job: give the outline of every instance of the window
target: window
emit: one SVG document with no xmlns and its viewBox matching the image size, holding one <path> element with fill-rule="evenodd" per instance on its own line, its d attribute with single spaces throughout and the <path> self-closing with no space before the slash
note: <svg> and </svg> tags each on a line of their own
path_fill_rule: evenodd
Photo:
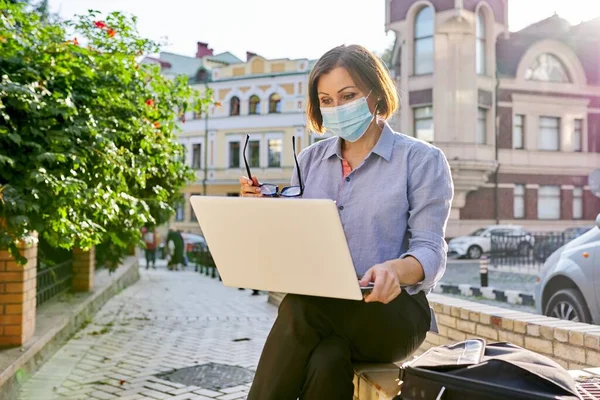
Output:
<svg viewBox="0 0 600 400">
<path fill-rule="evenodd" d="M 421 9 L 417 14 L 415 19 L 414 34 L 414 75 L 429 74 L 433 72 L 434 34 L 434 12 L 432 7 L 426 6 Z"/>
<path fill-rule="evenodd" d="M 258 96 L 254 95 L 252 95 L 249 100 L 249 114 L 253 115 L 262 113 L 261 112 L 260 107 L 260 100 Z"/>
<path fill-rule="evenodd" d="M 538 190 L 538 219 L 560 219 L 560 186 L 540 186 Z"/>
<path fill-rule="evenodd" d="M 190 204 L 190 221 L 193 222 L 197 222 L 197 218 L 193 209 Z M 191 196 L 197 196 L 202 195 L 199 193 L 192 193 Z"/>
<path fill-rule="evenodd" d="M 540 117 L 539 122 L 538 149 L 542 150 L 559 151 L 559 136 L 560 119 L 553 117 Z"/>
<path fill-rule="evenodd" d="M 525 71 L 525 80 L 566 83 L 571 82 L 571 80 L 563 63 L 554 55 L 548 53 L 544 53 L 537 57 L 533 64 Z"/>
<path fill-rule="evenodd" d="M 268 139 L 268 168 L 276 168 L 281 167 L 282 143 L 282 139 Z"/>
<path fill-rule="evenodd" d="M 513 128 L 512 143 L 514 149 L 524 149 L 524 131 L 525 115 L 514 115 L 513 124 Z"/>
<path fill-rule="evenodd" d="M 483 108 L 479 108 L 478 111 L 477 132 L 476 141 L 477 144 L 485 144 L 487 135 L 487 110 Z"/>
<path fill-rule="evenodd" d="M 476 70 L 477 74 L 482 75 L 486 75 L 486 27 L 484 11 L 480 8 L 477 15 L 476 24 Z"/>
<path fill-rule="evenodd" d="M 275 93 L 270 96 L 269 101 L 269 113 L 280 113 L 281 111 L 281 97 L 279 94 Z"/>
<path fill-rule="evenodd" d="M 184 221 L 184 202 L 178 202 L 176 206 L 175 220 L 176 222 L 180 222 Z"/>
<path fill-rule="evenodd" d="M 415 137 L 421 140 L 429 142 L 433 142 L 434 138 L 433 106 L 428 106 L 426 107 L 420 107 L 414 109 L 414 127 Z"/>
<path fill-rule="evenodd" d="M 240 99 L 236 96 L 235 96 L 230 99 L 230 116 L 236 116 L 240 115 Z"/>
<path fill-rule="evenodd" d="M 583 126 L 583 120 L 581 119 L 575 119 L 574 122 L 573 144 L 573 150 L 576 152 L 581 152 L 582 150 Z"/>
<path fill-rule="evenodd" d="M 248 143 L 248 152 L 247 156 L 248 162 L 250 167 L 260 167 L 260 140 L 250 140 Z"/>
<path fill-rule="evenodd" d="M 575 187 L 573 190 L 573 202 L 572 204 L 573 208 L 572 212 L 573 216 L 573 219 L 582 219 L 583 217 L 583 189 L 580 187 Z"/>
<path fill-rule="evenodd" d="M 514 219 L 520 219 L 525 217 L 525 185 L 521 184 L 516 184 L 514 190 Z"/>
<path fill-rule="evenodd" d="M 201 162 L 202 158 L 202 144 L 200 143 L 196 143 L 198 144 L 193 144 L 192 149 L 192 168 L 196 170 L 203 168 Z"/>
<path fill-rule="evenodd" d="M 229 142 L 229 159 L 228 164 L 229 168 L 240 168 L 240 142 L 238 141 L 233 141 Z"/>
</svg>

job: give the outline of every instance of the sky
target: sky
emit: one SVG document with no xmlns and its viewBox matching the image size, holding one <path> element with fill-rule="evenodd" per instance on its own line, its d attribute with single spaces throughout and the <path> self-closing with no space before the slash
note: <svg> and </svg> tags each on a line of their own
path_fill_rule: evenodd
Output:
<svg viewBox="0 0 600 400">
<path fill-rule="evenodd" d="M 216 54 L 227 51 L 245 60 L 247 50 L 268 58 L 303 58 L 316 59 L 331 48 L 341 44 L 360 44 L 380 54 L 393 42 L 394 34 L 385 32 L 385 0 L 147 0 L 49 0 L 51 10 L 68 19 L 77 14 L 86 13 L 89 8 L 103 12 L 120 11 L 136 15 L 138 19 L 138 27 L 141 35 L 157 40 L 166 39 L 167 45 L 162 50 L 194 57 L 197 41 L 207 42 Z M 509 30 L 514 31 L 556 13 L 573 24 L 600 16 L 600 0 L 509 0 Z"/>
</svg>

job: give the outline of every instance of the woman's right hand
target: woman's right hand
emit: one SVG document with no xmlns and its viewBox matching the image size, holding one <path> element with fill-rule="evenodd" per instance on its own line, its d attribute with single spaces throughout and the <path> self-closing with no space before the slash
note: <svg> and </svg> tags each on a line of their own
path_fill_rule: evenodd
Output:
<svg viewBox="0 0 600 400">
<path fill-rule="evenodd" d="M 240 192 L 240 196 L 245 197 L 262 197 L 260 186 L 258 180 L 256 176 L 253 176 L 251 181 L 248 177 L 243 176 L 238 179 L 241 185 Z"/>
</svg>

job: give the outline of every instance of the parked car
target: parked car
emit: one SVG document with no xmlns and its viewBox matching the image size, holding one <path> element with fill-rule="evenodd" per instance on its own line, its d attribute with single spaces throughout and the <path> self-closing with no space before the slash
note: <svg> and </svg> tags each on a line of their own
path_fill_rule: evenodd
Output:
<svg viewBox="0 0 600 400">
<path fill-rule="evenodd" d="M 530 251 L 533 247 L 535 240 L 532 235 L 525 231 L 523 227 L 516 225 L 492 225 L 475 231 L 469 235 L 455 238 L 449 241 L 448 246 L 449 250 L 448 255 L 451 256 L 465 257 L 471 259 L 479 259 L 482 255 L 491 251 L 492 245 L 492 235 L 499 235 L 504 240 L 503 247 L 510 251 L 518 254 L 522 254 Z"/>
<path fill-rule="evenodd" d="M 544 235 L 536 238 L 536 242 L 533 251 L 533 255 L 536 260 L 541 263 L 545 262 L 552 253 L 567 243 L 583 234 L 593 228 L 593 226 L 586 226 L 584 227 L 575 227 L 566 229 L 562 232 Z"/>
<path fill-rule="evenodd" d="M 535 291 L 536 306 L 539 313 L 549 316 L 573 321 L 600 324 L 600 213 L 596 220 L 596 226 L 568 243 L 554 252 L 546 261 L 540 273 Z"/>
</svg>

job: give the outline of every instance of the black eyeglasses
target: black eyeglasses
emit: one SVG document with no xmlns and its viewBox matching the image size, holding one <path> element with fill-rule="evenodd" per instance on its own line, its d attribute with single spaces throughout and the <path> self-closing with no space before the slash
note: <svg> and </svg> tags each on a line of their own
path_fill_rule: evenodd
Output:
<svg viewBox="0 0 600 400">
<path fill-rule="evenodd" d="M 263 196 L 272 197 L 297 197 L 302 196 L 304 187 L 303 186 L 300 170 L 296 154 L 295 140 L 295 136 L 292 136 L 293 151 L 295 164 L 298 175 L 299 186 L 290 186 L 284 187 L 279 193 L 279 186 L 275 184 L 267 183 L 260 184 L 261 192 Z M 244 147 L 243 154 L 245 165 L 249 179 L 252 179 L 252 175 L 250 169 L 246 156 L 246 150 L 251 136 L 247 135 Z"/>
</svg>

